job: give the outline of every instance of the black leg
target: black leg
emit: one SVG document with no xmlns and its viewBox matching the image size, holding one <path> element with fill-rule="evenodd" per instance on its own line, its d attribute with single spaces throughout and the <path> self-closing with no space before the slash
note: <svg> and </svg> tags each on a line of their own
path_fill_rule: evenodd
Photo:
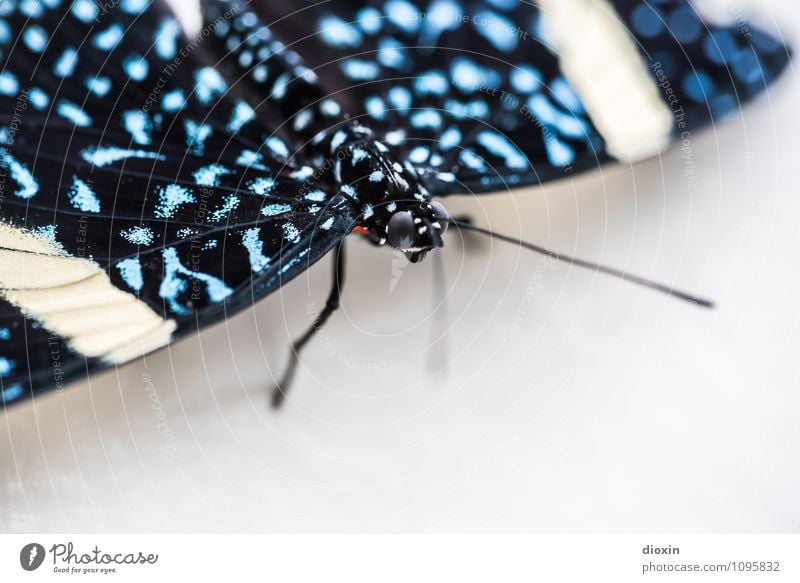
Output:
<svg viewBox="0 0 800 583">
<path fill-rule="evenodd" d="M 441 250 L 437 250 L 432 254 L 433 274 L 433 294 L 431 334 L 430 349 L 427 354 L 429 370 L 431 374 L 446 373 L 449 363 L 449 346 L 448 329 L 449 319 L 446 275 Z"/>
<path fill-rule="evenodd" d="M 292 344 L 289 362 L 282 378 L 272 391 L 272 408 L 278 408 L 283 402 L 293 380 L 299 360 L 299 353 L 308 342 L 319 331 L 336 309 L 340 306 L 340 302 L 345 273 L 344 239 L 337 244 L 334 251 L 333 284 L 325 305 L 310 328 Z"/>
</svg>

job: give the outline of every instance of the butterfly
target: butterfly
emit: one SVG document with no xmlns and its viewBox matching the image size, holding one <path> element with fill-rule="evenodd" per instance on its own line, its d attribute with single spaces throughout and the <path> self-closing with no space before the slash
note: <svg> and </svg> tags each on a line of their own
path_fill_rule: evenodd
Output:
<svg viewBox="0 0 800 583">
<path fill-rule="evenodd" d="M 789 59 L 788 48 L 772 37 L 744 23 L 709 25 L 683 0 L 636 1 L 630 0 L 408 0 L 300 2 L 283 0 L 202 0 L 202 30 L 191 38 L 161 0 L 0 0 L 0 400 L 7 405 L 99 370 L 127 362 L 230 315 L 278 289 L 330 252 L 334 254 L 334 286 L 314 325 L 294 344 L 294 356 L 274 398 L 279 403 L 295 369 L 297 353 L 338 307 L 344 275 L 344 239 L 353 232 L 381 247 L 399 249 L 414 263 L 442 245 L 448 226 L 486 233 L 575 264 L 587 266 L 702 304 L 702 300 L 637 277 L 496 234 L 451 216 L 437 197 L 462 193 L 483 193 L 562 178 L 615 161 L 634 161 L 658 153 L 673 140 L 739 107 L 777 78 Z"/>
</svg>

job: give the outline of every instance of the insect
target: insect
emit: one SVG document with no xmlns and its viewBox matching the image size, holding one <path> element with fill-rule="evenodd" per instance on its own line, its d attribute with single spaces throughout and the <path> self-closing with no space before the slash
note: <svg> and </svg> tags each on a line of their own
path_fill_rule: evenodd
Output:
<svg viewBox="0 0 800 583">
<path fill-rule="evenodd" d="M 631 161 L 657 153 L 671 140 L 732 110 L 776 78 L 789 59 L 786 47 L 753 27 L 706 25 L 686 1 L 494 0 L 389 0 L 374 2 L 203 1 L 203 30 L 187 39 L 173 14 L 158 0 L 122 0 L 101 4 L 91 0 L 4 0 L 0 5 L 0 126 L 0 395 L 4 405 L 157 349 L 264 297 L 334 250 L 334 284 L 325 307 L 307 333 L 295 342 L 294 355 L 273 399 L 278 404 L 293 375 L 297 354 L 338 306 L 344 274 L 343 240 L 354 231 L 378 246 L 398 248 L 414 263 L 444 244 L 447 227 L 475 230 L 701 304 L 705 301 L 634 276 L 499 235 L 450 216 L 436 196 L 487 192 L 560 178 L 616 160 Z"/>
</svg>

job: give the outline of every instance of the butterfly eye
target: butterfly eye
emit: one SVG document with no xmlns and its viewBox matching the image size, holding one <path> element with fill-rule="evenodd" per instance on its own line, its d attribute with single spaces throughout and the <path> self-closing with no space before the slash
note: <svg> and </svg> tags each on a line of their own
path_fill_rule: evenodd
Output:
<svg viewBox="0 0 800 583">
<path fill-rule="evenodd" d="M 405 249 L 413 247 L 414 242 L 415 228 L 414 218 L 409 211 L 401 211 L 393 214 L 388 223 L 387 228 L 387 237 L 390 244 L 399 249 Z"/>
<path fill-rule="evenodd" d="M 436 220 L 441 226 L 441 231 L 442 233 L 446 232 L 449 225 L 450 218 L 449 214 L 444 206 L 440 202 L 434 201 L 430 203 L 433 211 L 433 215 Z"/>
</svg>

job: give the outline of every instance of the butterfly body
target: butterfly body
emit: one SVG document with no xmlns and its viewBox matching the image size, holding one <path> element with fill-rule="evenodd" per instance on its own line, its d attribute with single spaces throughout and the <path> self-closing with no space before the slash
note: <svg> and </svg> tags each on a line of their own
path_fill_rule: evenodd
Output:
<svg viewBox="0 0 800 583">
<path fill-rule="evenodd" d="M 356 228 L 378 247 L 389 245 L 404 252 L 411 262 L 420 262 L 430 250 L 443 246 L 441 234 L 446 231 L 449 217 L 442 204 L 434 201 L 411 163 L 402 159 L 401 154 L 378 139 L 371 130 L 356 123 L 348 123 L 339 128 L 323 132 L 313 140 L 317 168 L 327 168 L 329 176 L 321 181 L 331 183 L 352 204 L 352 213 L 358 217 Z"/>
<path fill-rule="evenodd" d="M 706 26 L 685 0 L 661 0 L 651 6 L 637 0 L 569 0 L 570 10 L 555 1 L 341 0 L 319 3 L 229 0 L 204 2 L 205 28 L 194 40 L 185 37 L 178 22 L 161 0 L 125 0 L 102 7 L 88 0 L 4 1 L 0 22 L 0 238 L 0 401 L 8 404 L 100 369 L 126 362 L 240 310 L 275 291 L 342 244 L 354 230 L 379 247 L 399 248 L 414 263 L 443 244 L 442 235 L 454 222 L 436 198 L 466 192 L 479 194 L 557 179 L 625 157 L 620 151 L 644 152 L 709 121 L 762 90 L 785 67 L 789 56 L 782 44 L 752 28 Z M 626 74 L 606 75 L 570 66 L 601 53 L 569 33 L 587 3 L 601 5 L 617 24 L 607 29 L 626 57 L 598 63 Z M 655 113 L 657 133 L 634 131 L 651 107 Z M 680 36 L 668 34 L 664 21 L 690 23 Z M 646 97 L 630 116 L 628 92 Z M 604 78 L 633 80 L 627 86 L 599 85 Z M 326 315 L 339 304 L 336 284 Z M 336 282 L 345 273 L 337 259 Z"/>
</svg>

